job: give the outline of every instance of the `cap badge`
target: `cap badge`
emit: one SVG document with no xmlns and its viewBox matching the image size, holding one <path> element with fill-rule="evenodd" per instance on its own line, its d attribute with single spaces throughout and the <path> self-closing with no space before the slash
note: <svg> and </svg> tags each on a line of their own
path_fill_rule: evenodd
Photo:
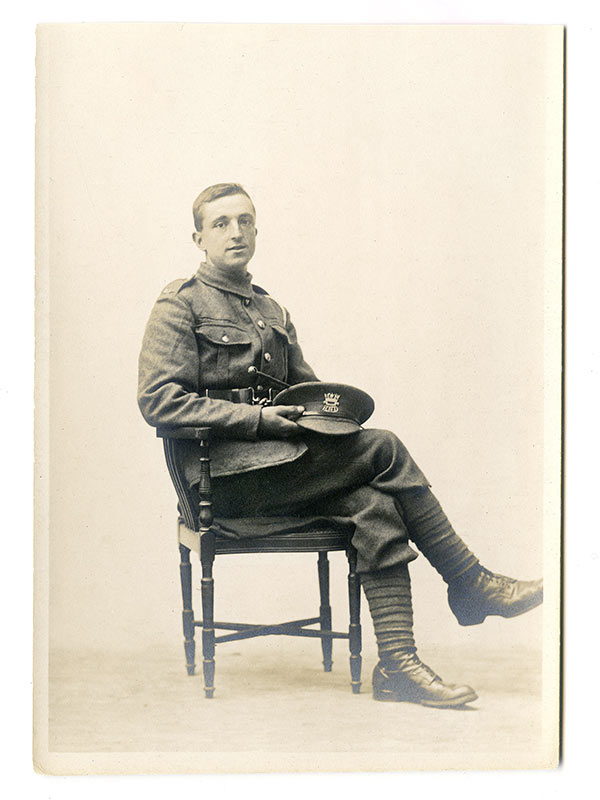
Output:
<svg viewBox="0 0 600 800">
<path fill-rule="evenodd" d="M 339 406 L 340 394 L 330 393 L 324 393 L 324 401 L 322 409 L 323 412 L 332 413 L 337 413 L 339 410 Z"/>
</svg>

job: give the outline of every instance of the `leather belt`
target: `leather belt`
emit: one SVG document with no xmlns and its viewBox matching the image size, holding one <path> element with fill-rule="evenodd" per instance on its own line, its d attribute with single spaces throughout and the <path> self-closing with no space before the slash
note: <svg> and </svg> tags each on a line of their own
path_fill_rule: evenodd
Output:
<svg viewBox="0 0 600 800">
<path fill-rule="evenodd" d="M 204 396 L 216 399 L 226 400 L 235 403 L 245 403 L 255 405 L 270 405 L 273 398 L 273 389 L 259 390 L 253 387 L 246 387 L 244 388 L 222 389 L 205 389 L 203 392 Z"/>
</svg>

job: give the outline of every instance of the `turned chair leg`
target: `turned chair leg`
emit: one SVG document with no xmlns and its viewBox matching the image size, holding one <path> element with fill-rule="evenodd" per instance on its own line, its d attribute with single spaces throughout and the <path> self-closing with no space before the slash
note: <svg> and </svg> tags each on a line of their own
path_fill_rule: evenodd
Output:
<svg viewBox="0 0 600 800">
<path fill-rule="evenodd" d="M 180 543 L 179 547 L 180 553 L 180 573 L 182 597 L 183 605 L 182 618 L 184 638 L 184 648 L 186 660 L 186 667 L 188 675 L 194 675 L 195 671 L 195 632 L 194 617 L 192 605 L 191 574 L 190 549 Z"/>
<path fill-rule="evenodd" d="M 213 566 L 215 551 L 214 534 L 211 532 L 201 534 L 200 550 L 202 569 L 201 592 L 203 616 L 202 631 L 204 689 L 206 698 L 212 698 L 214 694 L 215 655 L 214 604 L 214 591 Z"/>
<path fill-rule="evenodd" d="M 360 617 L 360 578 L 356 571 L 357 561 L 357 553 L 353 547 L 349 546 L 347 553 L 349 565 L 348 583 L 350 618 L 349 633 L 350 664 L 352 693 L 359 693 L 361 686 L 361 668 L 362 664 L 361 653 L 361 647 L 362 643 Z"/>
<path fill-rule="evenodd" d="M 330 593 L 329 564 L 327 552 L 320 552 L 318 555 L 318 573 L 320 597 L 320 625 L 321 631 L 331 631 L 332 627 L 332 618 L 330 602 Z M 332 668 L 332 638 L 329 636 L 322 636 L 321 639 L 324 671 L 330 672 Z"/>
</svg>

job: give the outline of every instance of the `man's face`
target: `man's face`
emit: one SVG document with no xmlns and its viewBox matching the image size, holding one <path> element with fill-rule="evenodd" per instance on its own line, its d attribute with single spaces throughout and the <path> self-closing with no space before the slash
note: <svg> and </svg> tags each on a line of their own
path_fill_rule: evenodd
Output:
<svg viewBox="0 0 600 800">
<path fill-rule="evenodd" d="M 207 262 L 216 267 L 225 270 L 233 268 L 245 268 L 255 252 L 255 242 L 257 231 L 255 225 L 255 211 L 252 203 L 246 195 L 236 194 L 222 197 L 204 205 L 202 209 L 203 230 L 194 234 L 194 240 L 199 248 L 206 252 Z"/>
</svg>

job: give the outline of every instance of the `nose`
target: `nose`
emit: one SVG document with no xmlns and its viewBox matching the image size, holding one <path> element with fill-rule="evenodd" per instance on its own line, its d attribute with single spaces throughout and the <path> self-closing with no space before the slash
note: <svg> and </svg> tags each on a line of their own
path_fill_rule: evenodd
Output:
<svg viewBox="0 0 600 800">
<path fill-rule="evenodd" d="M 240 228 L 237 220 L 233 219 L 230 223 L 230 233 L 232 237 L 236 239 L 241 237 L 241 233 Z"/>
</svg>

